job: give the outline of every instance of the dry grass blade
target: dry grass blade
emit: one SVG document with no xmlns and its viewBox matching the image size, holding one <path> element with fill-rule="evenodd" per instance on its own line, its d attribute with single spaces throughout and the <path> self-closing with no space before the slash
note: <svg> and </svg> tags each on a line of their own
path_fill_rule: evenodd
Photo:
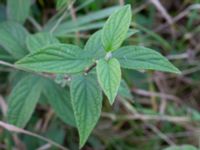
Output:
<svg viewBox="0 0 200 150">
<path fill-rule="evenodd" d="M 7 110 L 7 106 L 3 97 L 0 95 L 0 107 L 4 116 L 6 115 Z"/>
<path fill-rule="evenodd" d="M 164 121 L 171 122 L 179 124 L 180 123 L 187 123 L 193 121 L 188 117 L 173 116 L 163 115 L 148 115 L 140 114 L 124 115 L 117 115 L 117 116 L 114 114 L 106 113 L 102 113 L 102 117 L 110 118 L 110 119 L 114 121 L 119 120 L 133 120 L 150 121 Z"/>
<path fill-rule="evenodd" d="M 173 24 L 172 18 L 171 17 L 166 10 L 162 5 L 159 0 L 150 0 L 161 13 L 165 19 L 166 19 L 169 24 Z"/>
<path fill-rule="evenodd" d="M 64 147 L 61 145 L 51 140 L 39 135 L 32 132 L 27 131 L 23 129 L 17 127 L 13 125 L 5 123 L 5 122 L 0 121 L 0 126 L 5 129 L 11 132 L 19 133 L 24 134 L 35 137 L 42 140 L 47 142 L 56 147 L 63 150 L 69 150 L 65 147 Z"/>
</svg>

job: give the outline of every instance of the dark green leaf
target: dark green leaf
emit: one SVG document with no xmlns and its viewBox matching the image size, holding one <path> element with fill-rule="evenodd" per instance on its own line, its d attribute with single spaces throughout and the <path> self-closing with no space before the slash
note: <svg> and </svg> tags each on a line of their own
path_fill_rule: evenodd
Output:
<svg viewBox="0 0 200 150">
<path fill-rule="evenodd" d="M 24 78 L 19 82 L 17 84 L 12 91 L 12 92 L 9 98 L 8 109 L 7 118 L 9 123 L 17 126 L 22 128 L 25 127 L 25 126 L 31 117 L 33 113 L 40 96 L 41 91 L 42 87 L 40 83 L 40 78 L 30 75 Z"/>
<path fill-rule="evenodd" d="M 95 126 L 99 118 L 101 113 L 102 101 L 102 93 L 95 76 L 93 74 L 89 74 L 89 75 L 78 76 L 74 77 L 71 83 L 70 89 L 71 91 L 72 104 L 79 133 L 80 141 L 80 147 L 82 147 L 85 143 L 89 136 L 92 130 Z"/>
<path fill-rule="evenodd" d="M 7 0 L 7 11 L 9 20 L 16 21 L 21 23 L 25 23 L 24 22 L 29 15 L 30 8 L 31 4 L 31 0 Z"/>
<path fill-rule="evenodd" d="M 5 6 L 0 4 L 0 22 L 7 20 L 6 19 L 6 10 Z"/>
<path fill-rule="evenodd" d="M 76 125 L 75 122 L 74 115 L 70 98 L 70 94 L 68 90 L 64 88 L 61 87 L 52 81 L 50 80 L 46 80 L 44 86 L 44 93 L 45 95 L 48 99 L 48 101 L 55 112 L 58 116 L 59 117 L 66 123 L 70 125 L 74 126 Z"/>
<path fill-rule="evenodd" d="M 24 27 L 17 23 L 11 22 L 5 22 L 0 24 L 0 44 L 13 58 L 18 59 L 22 58 L 22 57 L 28 53 L 28 51 L 26 49 L 25 40 L 28 34 L 28 33 Z"/>
<path fill-rule="evenodd" d="M 101 31 L 102 30 L 98 31 L 91 36 L 87 42 L 84 48 L 84 50 L 86 50 L 88 54 L 89 55 L 90 55 L 92 59 L 98 59 L 104 56 L 105 56 L 105 52 L 103 48 L 103 46 L 101 40 Z"/>
<path fill-rule="evenodd" d="M 26 42 L 28 49 L 30 52 L 34 52 L 35 51 L 43 48 L 52 44 L 57 44 L 60 42 L 54 37 L 53 36 L 53 35 L 49 33 L 36 33 L 38 34 L 30 35 L 28 36 L 26 40 Z"/>
<path fill-rule="evenodd" d="M 0 46 L 0 60 L 9 61 L 13 61 L 12 55 L 11 57 L 8 52 L 3 48 Z"/>
<path fill-rule="evenodd" d="M 38 72 L 58 73 L 76 73 L 84 71 L 84 69 L 92 64 L 92 60 L 88 58 L 82 49 L 81 49 L 77 46 L 72 45 L 68 44 L 54 44 L 56 45 L 51 45 L 44 48 L 28 55 L 16 63 L 17 66 L 24 69 L 31 70 Z"/>
</svg>

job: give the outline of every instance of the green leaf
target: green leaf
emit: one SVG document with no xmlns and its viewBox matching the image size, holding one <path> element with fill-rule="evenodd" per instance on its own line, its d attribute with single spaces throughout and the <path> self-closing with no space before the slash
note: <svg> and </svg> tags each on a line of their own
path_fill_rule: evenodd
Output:
<svg viewBox="0 0 200 150">
<path fill-rule="evenodd" d="M 97 29 L 102 27 L 104 22 L 102 23 L 101 21 L 99 24 L 99 20 L 100 20 L 107 17 L 114 11 L 120 7 L 118 6 L 115 6 L 107 8 L 94 12 L 92 12 L 88 14 L 81 16 L 77 17 L 77 18 L 76 22 L 75 22 L 71 20 L 66 20 L 64 21 L 60 24 L 57 27 L 54 31 L 53 34 L 57 36 L 66 36 L 66 33 L 70 33 L 79 31 L 83 31 L 88 30 L 86 31 L 93 29 Z M 57 23 L 57 19 L 52 19 L 45 25 L 44 30 L 45 31 L 51 31 L 51 30 Z"/>
<path fill-rule="evenodd" d="M 129 88 L 127 84 L 124 80 L 121 80 L 120 85 L 118 92 L 120 96 L 126 98 L 126 99 L 130 99 L 131 101 L 132 97 L 132 96 Z"/>
<path fill-rule="evenodd" d="M 136 69 L 141 70 L 145 69 L 152 70 L 156 70 L 175 73 L 180 73 L 180 71 L 163 56 L 159 53 L 151 49 L 140 46 L 127 46 L 119 49 L 113 53 L 113 57 L 117 58 L 119 61 L 121 65 L 121 67 L 129 69 Z"/>
<path fill-rule="evenodd" d="M 17 84 L 12 91 L 10 97 L 9 96 L 8 109 L 7 118 L 9 123 L 17 126 L 22 128 L 25 127 L 25 126 L 31 117 L 33 113 L 40 96 L 41 90 L 40 78 L 30 75 L 28 76 L 27 76 L 21 80 Z"/>
<path fill-rule="evenodd" d="M 6 19 L 6 9 L 4 5 L 0 4 L 0 22 L 7 20 Z"/>
<path fill-rule="evenodd" d="M 13 58 L 18 59 L 22 58 L 22 57 L 28 53 L 28 51 L 26 49 L 25 40 L 28 34 L 28 33 L 24 27 L 23 29 L 23 26 L 17 23 L 11 22 L 5 22 L 0 24 L 0 44 Z"/>
<path fill-rule="evenodd" d="M 38 72 L 57 73 L 76 73 L 84 71 L 84 69 L 92 64 L 92 60 L 87 57 L 83 50 L 76 46 L 68 44 L 54 44 L 56 45 L 51 45 L 44 48 L 28 55 L 17 62 L 16 65 L 20 68 L 31 70 Z"/>
<path fill-rule="evenodd" d="M 8 19 L 14 21 L 21 22 L 19 23 L 24 23 L 26 19 L 29 15 L 30 8 L 31 4 L 31 0 L 7 0 L 7 9 Z"/>
<path fill-rule="evenodd" d="M 61 87 L 52 81 L 46 79 L 44 85 L 44 95 L 47 97 L 48 101 L 53 109 L 60 119 L 61 119 L 66 123 L 73 126 L 76 126 L 75 122 L 74 115 L 70 98 L 70 94 L 68 90 L 64 88 Z"/>
<path fill-rule="evenodd" d="M 69 1 L 70 0 L 56 0 L 56 9 L 59 10 L 65 6 L 66 6 Z"/>
<path fill-rule="evenodd" d="M 98 59 L 105 57 L 106 53 L 104 50 L 103 45 L 101 41 L 102 30 L 100 30 L 96 32 L 91 36 L 90 37 L 87 42 L 84 48 L 84 50 L 86 50 L 88 55 L 93 59 L 97 60 Z M 127 37 L 129 37 L 138 32 L 137 30 L 129 30 L 128 35 L 127 33 Z"/>
<path fill-rule="evenodd" d="M 143 38 L 140 40 L 144 41 L 148 40 L 151 41 L 151 40 L 156 42 L 157 44 L 158 42 L 158 46 L 161 46 L 168 50 L 171 50 L 172 48 L 172 47 L 166 39 L 165 39 L 157 33 L 153 31 L 150 29 L 146 28 L 140 24 L 138 24 L 134 23 L 134 26 L 139 30 L 145 33 L 146 34 L 148 35 L 140 38 Z M 152 38 L 147 38 L 147 37 L 151 37 Z"/>
<path fill-rule="evenodd" d="M 76 124 L 78 128 L 80 140 L 79 142 L 81 147 L 84 145 L 90 134 L 92 130 L 95 126 L 100 116 L 102 105 L 102 93 L 97 81 L 96 77 L 92 74 L 88 74 L 90 75 L 86 75 L 78 76 L 74 77 L 71 83 L 70 88 L 71 92 L 72 104 L 75 116 Z"/>
<path fill-rule="evenodd" d="M 99 60 L 97 64 L 97 72 L 98 82 L 100 83 L 101 87 L 108 98 L 111 105 L 114 101 L 116 97 L 120 84 L 121 78 L 121 74 L 120 65 L 117 59 L 113 58 L 107 61 L 103 59 Z"/>
<path fill-rule="evenodd" d="M 166 150 L 197 150 L 197 148 L 191 145 L 183 145 L 179 146 L 171 146 L 167 148 L 163 149 Z"/>
<path fill-rule="evenodd" d="M 101 58 L 106 55 L 104 50 L 103 47 L 101 40 L 101 30 L 96 32 L 89 38 L 89 39 L 86 44 L 84 48 L 85 51 L 87 51 L 87 54 L 93 59 L 97 59 Z"/>
<path fill-rule="evenodd" d="M 130 25 L 132 16 L 131 9 L 130 5 L 126 5 L 111 15 L 108 19 L 103 28 L 102 35 L 102 40 L 104 48 L 107 52 L 116 50 L 117 49 L 121 46 L 122 43 L 125 39 L 127 35 L 128 30 Z"/>
<path fill-rule="evenodd" d="M 41 49 L 52 44 L 58 44 L 59 42 L 57 38 L 56 40 L 55 36 L 54 38 L 52 34 L 48 33 L 41 33 L 43 32 L 32 35 L 29 35 L 26 39 L 26 43 L 29 51 L 32 52 L 33 52 L 37 50 Z"/>
<path fill-rule="evenodd" d="M 7 62 L 13 61 L 12 55 L 11 57 L 9 54 L 8 52 L 7 54 L 7 51 L 0 46 L 0 60 L 9 61 Z"/>
<path fill-rule="evenodd" d="M 133 29 L 129 29 L 127 34 L 126 37 L 127 39 L 139 32 L 139 30 Z"/>
</svg>

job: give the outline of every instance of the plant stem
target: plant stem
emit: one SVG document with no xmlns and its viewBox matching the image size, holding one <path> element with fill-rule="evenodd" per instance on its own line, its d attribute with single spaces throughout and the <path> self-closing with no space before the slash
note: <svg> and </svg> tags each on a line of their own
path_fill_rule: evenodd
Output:
<svg viewBox="0 0 200 150">
<path fill-rule="evenodd" d="M 97 64 L 95 62 L 94 64 L 90 66 L 90 67 L 85 70 L 86 75 L 87 74 L 95 67 L 96 67 Z"/>
</svg>

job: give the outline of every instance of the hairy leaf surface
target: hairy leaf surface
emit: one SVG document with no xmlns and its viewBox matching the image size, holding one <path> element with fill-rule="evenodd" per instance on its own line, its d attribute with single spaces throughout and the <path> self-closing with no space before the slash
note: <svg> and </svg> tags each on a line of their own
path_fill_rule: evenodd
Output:
<svg viewBox="0 0 200 150">
<path fill-rule="evenodd" d="M 104 48 L 107 51 L 113 51 L 119 48 L 124 40 L 125 40 L 131 21 L 132 16 L 131 12 L 131 8 L 130 5 L 126 5 L 111 15 L 106 22 L 103 28 L 102 35 L 102 40 Z"/>
<path fill-rule="evenodd" d="M 129 69 L 137 69 L 141 70 L 145 69 L 152 70 L 156 70 L 175 73 L 180 73 L 180 71 L 163 56 L 159 53 L 151 49 L 140 46 L 127 46 L 119 49 L 113 53 L 113 57 L 117 58 L 119 61 L 121 65 L 121 67 Z"/>
<path fill-rule="evenodd" d="M 31 0 L 7 0 L 7 9 L 8 19 L 14 21 L 21 22 L 19 23 L 24 23 L 26 19 L 29 15 L 30 8 L 31 4 Z"/>
<path fill-rule="evenodd" d="M 75 73 L 82 72 L 84 69 L 92 64 L 92 60 L 88 58 L 88 57 L 84 51 L 77 46 L 72 45 L 68 44 L 54 44 L 56 45 L 51 45 L 44 48 L 28 55 L 16 63 L 17 66 L 23 68 L 23 69 L 32 70 L 38 72 L 58 73 Z"/>
<path fill-rule="evenodd" d="M 66 123 L 71 125 L 73 126 L 77 125 L 75 123 L 74 115 L 70 98 L 70 95 L 69 90 L 66 89 L 61 87 L 52 81 L 47 79 L 44 85 L 44 93 L 48 100 L 48 101 L 55 112 L 58 116 L 60 118 Z"/>
<path fill-rule="evenodd" d="M 28 35 L 28 33 L 25 28 L 21 25 L 17 23 L 11 22 L 5 22 L 0 24 L 0 44 L 13 58 L 18 59 L 22 58 L 22 57 L 28 53 L 28 50 L 26 49 L 25 40 Z"/>
<path fill-rule="evenodd" d="M 9 123 L 17 126 L 22 128 L 25 127 L 25 126 L 30 119 L 33 113 L 40 96 L 42 87 L 40 83 L 40 78 L 35 76 L 30 75 L 28 76 L 27 76 L 17 83 L 17 84 L 12 91 L 11 96 L 10 94 L 8 105 L 8 109 L 7 118 Z"/>
<path fill-rule="evenodd" d="M 102 105 L 102 93 L 97 81 L 96 77 L 92 74 L 88 74 L 90 75 L 86 75 L 78 76 L 74 77 L 71 83 L 70 89 L 71 91 L 72 104 L 75 116 L 77 128 L 78 128 L 80 140 L 80 147 L 82 147 L 85 143 L 96 124 L 100 116 Z"/>
<path fill-rule="evenodd" d="M 113 58 L 111 59 L 107 61 L 104 59 L 99 60 L 99 62 L 97 64 L 97 74 L 98 80 L 101 86 L 101 87 L 108 98 L 111 105 L 114 101 L 116 97 L 120 84 L 121 78 L 121 74 L 120 65 L 117 59 Z"/>
<path fill-rule="evenodd" d="M 104 56 L 105 56 L 105 52 L 103 48 L 103 46 L 101 40 L 101 32 L 103 31 L 99 30 L 101 31 L 98 31 L 91 36 L 87 42 L 84 48 L 84 49 L 92 59 L 98 59 Z"/>
<path fill-rule="evenodd" d="M 57 44 L 60 42 L 54 37 L 53 36 L 53 35 L 49 33 L 44 33 L 40 32 L 42 33 L 37 33 L 33 35 L 29 35 L 26 40 L 26 42 L 28 49 L 30 52 L 34 52 L 35 51 L 43 48 L 52 44 Z"/>
</svg>

